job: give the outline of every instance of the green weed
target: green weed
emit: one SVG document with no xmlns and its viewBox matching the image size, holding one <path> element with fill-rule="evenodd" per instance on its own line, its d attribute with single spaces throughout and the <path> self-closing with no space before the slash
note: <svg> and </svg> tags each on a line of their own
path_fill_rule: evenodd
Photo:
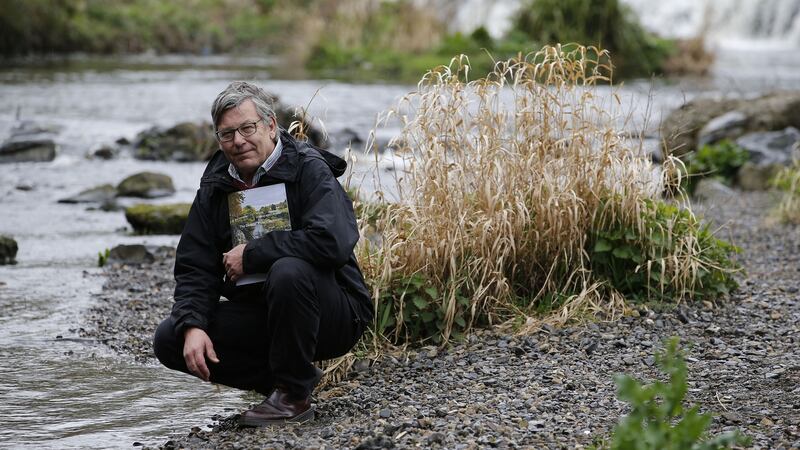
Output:
<svg viewBox="0 0 800 450">
<path fill-rule="evenodd" d="M 107 262 L 110 255 L 110 250 L 111 249 L 107 248 L 103 251 L 98 252 L 98 267 L 104 267 Z"/>
<path fill-rule="evenodd" d="M 782 192 L 781 200 L 776 211 L 779 220 L 785 223 L 800 224 L 800 161 L 795 161 L 792 166 L 783 169 L 772 179 L 772 185 L 777 189 Z"/>
<path fill-rule="evenodd" d="M 619 375 L 615 378 L 618 398 L 630 405 L 631 410 L 629 414 L 620 420 L 614 430 L 610 446 L 601 446 L 615 450 L 702 450 L 727 449 L 734 445 L 748 444 L 749 440 L 739 430 L 715 436 L 708 436 L 706 431 L 712 420 L 711 414 L 701 413 L 698 406 L 686 408 L 683 403 L 688 389 L 686 363 L 678 346 L 679 338 L 672 338 L 666 342 L 665 349 L 656 355 L 658 366 L 669 378 L 668 382 L 657 381 L 650 384 L 644 384 L 627 375 Z"/>
<path fill-rule="evenodd" d="M 739 269 L 738 264 L 731 259 L 731 255 L 740 251 L 736 246 L 715 237 L 707 224 L 701 224 L 689 210 L 658 200 L 646 199 L 643 204 L 637 224 L 628 224 L 615 215 L 604 214 L 605 201 L 589 243 L 588 252 L 593 273 L 608 280 L 613 287 L 629 299 L 637 301 L 654 300 L 664 301 L 684 297 L 696 299 L 715 298 L 726 295 L 739 285 L 730 273 Z M 696 269 L 695 277 L 687 277 L 681 272 L 691 269 L 678 263 L 672 256 L 691 249 L 696 247 L 699 257 L 690 262 Z M 675 279 L 684 279 L 679 284 Z"/>
<path fill-rule="evenodd" d="M 740 167 L 749 160 L 749 152 L 728 140 L 724 140 L 712 145 L 705 145 L 696 151 L 686 156 L 686 170 L 689 174 L 686 178 L 686 188 L 689 193 L 693 193 L 699 180 L 706 177 L 712 177 L 721 181 L 728 186 L 735 183 L 737 173 Z"/>
</svg>

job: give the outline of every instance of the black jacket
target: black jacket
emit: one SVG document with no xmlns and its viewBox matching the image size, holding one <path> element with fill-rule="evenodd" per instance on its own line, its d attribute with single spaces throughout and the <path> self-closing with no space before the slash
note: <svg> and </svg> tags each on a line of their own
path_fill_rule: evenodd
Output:
<svg viewBox="0 0 800 450">
<path fill-rule="evenodd" d="M 301 258 L 316 266 L 334 269 L 338 284 L 347 292 L 355 315 L 366 325 L 372 321 L 373 308 L 369 293 L 353 252 L 359 236 L 351 201 L 336 178 L 344 173 L 346 162 L 337 156 L 297 141 L 284 131 L 280 137 L 283 145 L 281 155 L 275 164 L 259 181 L 259 186 L 285 183 L 292 231 L 273 231 L 248 243 L 243 254 L 244 273 L 266 272 L 277 259 L 288 256 Z M 219 149 L 207 165 L 178 245 L 174 272 L 176 284 L 172 314 L 178 334 L 190 326 L 207 330 L 209 319 L 221 296 L 232 300 L 253 294 L 258 284 L 239 287 L 224 278 L 223 253 L 233 248 L 227 198 L 229 193 L 239 190 L 236 182 L 228 173 L 228 161 Z"/>
</svg>

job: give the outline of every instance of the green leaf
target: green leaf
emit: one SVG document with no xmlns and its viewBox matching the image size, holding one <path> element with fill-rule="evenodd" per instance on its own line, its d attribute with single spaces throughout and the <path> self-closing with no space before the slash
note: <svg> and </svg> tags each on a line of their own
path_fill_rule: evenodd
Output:
<svg viewBox="0 0 800 450">
<path fill-rule="evenodd" d="M 417 309 L 421 311 L 427 309 L 429 305 L 429 304 L 426 300 L 419 296 L 416 295 L 412 297 L 412 301 L 414 305 Z"/>
<path fill-rule="evenodd" d="M 434 287 L 428 287 L 423 291 L 428 294 L 431 299 L 438 299 L 439 295 L 437 289 Z"/>
<path fill-rule="evenodd" d="M 428 311 L 424 311 L 421 315 L 423 322 L 428 323 L 432 322 L 436 317 L 434 313 Z"/>
<path fill-rule="evenodd" d="M 599 253 L 606 252 L 612 249 L 612 245 L 606 240 L 602 238 L 601 238 L 596 241 L 594 248 L 594 253 Z"/>
<path fill-rule="evenodd" d="M 622 259 L 632 259 L 634 253 L 631 247 L 627 245 L 622 245 L 624 246 L 614 248 L 611 253 L 616 257 Z"/>
</svg>

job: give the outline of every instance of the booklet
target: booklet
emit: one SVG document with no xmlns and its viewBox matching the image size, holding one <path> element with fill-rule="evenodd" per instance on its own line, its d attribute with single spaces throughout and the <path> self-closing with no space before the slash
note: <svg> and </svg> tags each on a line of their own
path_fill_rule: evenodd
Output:
<svg viewBox="0 0 800 450">
<path fill-rule="evenodd" d="M 234 246 L 247 243 L 262 236 L 271 231 L 280 230 L 291 230 L 291 225 L 286 195 L 285 184 L 281 183 L 230 193 L 228 199 L 232 237 Z M 255 273 L 253 274 L 246 274 L 236 282 L 237 286 L 266 281 L 266 273 Z"/>
</svg>

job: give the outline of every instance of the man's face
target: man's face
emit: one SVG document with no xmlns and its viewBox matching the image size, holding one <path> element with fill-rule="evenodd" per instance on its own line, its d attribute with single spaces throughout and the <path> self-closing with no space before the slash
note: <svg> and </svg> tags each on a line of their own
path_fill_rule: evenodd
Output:
<svg viewBox="0 0 800 450">
<path fill-rule="evenodd" d="M 243 136 L 237 131 L 233 133 L 233 139 L 226 142 L 220 142 L 220 147 L 227 158 L 236 168 L 245 181 L 249 182 L 257 170 L 274 150 L 275 144 L 276 123 L 273 118 L 262 120 L 258 114 L 254 104 L 249 98 L 236 107 L 226 110 L 222 115 L 217 128 L 219 132 L 237 129 L 243 125 L 257 121 L 256 132 L 249 136 Z"/>
</svg>

